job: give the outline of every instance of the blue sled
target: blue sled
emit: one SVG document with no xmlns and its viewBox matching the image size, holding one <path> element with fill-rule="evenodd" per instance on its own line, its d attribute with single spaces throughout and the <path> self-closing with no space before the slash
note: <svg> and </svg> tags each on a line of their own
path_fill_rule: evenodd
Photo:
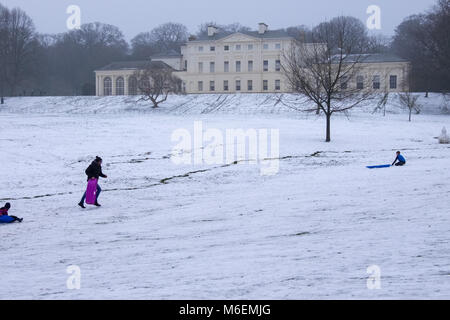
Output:
<svg viewBox="0 0 450 320">
<path fill-rule="evenodd" d="M 392 166 L 390 165 L 380 165 L 376 166 L 367 166 L 368 169 L 375 169 L 384 168 L 388 168 Z"/>
<path fill-rule="evenodd" d="M 14 222 L 14 218 L 13 218 L 9 216 L 0 216 L 0 224 L 6 223 L 10 223 Z"/>
</svg>

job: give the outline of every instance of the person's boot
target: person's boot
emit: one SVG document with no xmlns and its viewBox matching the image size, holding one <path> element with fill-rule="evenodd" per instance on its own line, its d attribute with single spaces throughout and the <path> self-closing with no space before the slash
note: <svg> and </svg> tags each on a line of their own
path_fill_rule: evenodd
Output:
<svg viewBox="0 0 450 320">
<path fill-rule="evenodd" d="M 78 205 L 82 208 L 85 209 L 84 203 L 80 202 Z"/>
<path fill-rule="evenodd" d="M 23 219 L 24 218 L 19 218 L 16 220 L 20 223 L 22 223 Z"/>
<path fill-rule="evenodd" d="M 97 202 L 96 201 L 94 205 L 97 207 L 101 207 L 101 205 Z"/>
</svg>

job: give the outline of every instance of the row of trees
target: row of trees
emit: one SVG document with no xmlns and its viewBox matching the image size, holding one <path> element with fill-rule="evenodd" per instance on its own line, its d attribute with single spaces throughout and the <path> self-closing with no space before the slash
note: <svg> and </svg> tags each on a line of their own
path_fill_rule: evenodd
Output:
<svg viewBox="0 0 450 320">
<path fill-rule="evenodd" d="M 166 23 L 148 32 L 140 33 L 128 44 L 119 28 L 108 24 L 96 23 L 85 24 L 80 29 L 54 35 L 43 35 L 36 32 L 33 22 L 22 9 L 8 9 L 0 4 L 0 93 L 7 95 L 91 95 L 95 93 L 94 70 L 117 60 L 143 60 L 154 54 L 179 51 L 182 44 L 190 38 L 188 30 L 184 25 L 176 23 Z M 412 89 L 418 91 L 448 91 L 450 84 L 449 56 L 450 16 L 450 0 L 439 0 L 436 6 L 427 13 L 409 17 L 398 27 L 392 40 L 381 36 L 376 37 L 368 35 L 367 28 L 360 20 L 346 16 L 346 25 L 357 46 L 352 49 L 352 53 L 358 52 L 363 48 L 366 52 L 394 52 L 412 62 Z M 289 34 L 301 42 L 312 42 L 319 32 L 339 22 L 337 18 L 312 28 L 301 26 L 295 26 L 285 29 Z M 206 33 L 208 25 L 213 24 L 227 31 L 250 31 L 249 27 L 236 23 L 228 25 L 218 25 L 212 21 L 200 25 L 195 37 Z M 339 39 L 330 37 L 330 46 L 337 47 Z"/>
<path fill-rule="evenodd" d="M 400 56 L 410 61 L 412 65 L 411 84 L 412 90 L 417 91 L 440 91 L 449 92 L 450 86 L 450 0 L 438 0 L 437 4 L 428 12 L 411 16 L 404 20 L 397 28 L 391 44 L 391 50 Z"/>
</svg>

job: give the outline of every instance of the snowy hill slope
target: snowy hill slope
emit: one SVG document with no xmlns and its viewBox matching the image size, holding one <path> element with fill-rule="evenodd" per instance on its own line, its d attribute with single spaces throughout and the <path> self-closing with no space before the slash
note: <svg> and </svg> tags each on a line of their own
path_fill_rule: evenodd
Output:
<svg viewBox="0 0 450 320">
<path fill-rule="evenodd" d="M 416 116 L 408 123 L 406 111 L 395 109 L 385 117 L 371 114 L 371 107 L 354 112 L 351 117 L 336 117 L 332 124 L 332 143 L 324 143 L 324 119 L 313 116 L 306 118 L 262 95 L 230 96 L 222 103 L 223 96 L 175 96 L 158 111 L 135 105 L 127 97 L 92 98 L 10 98 L 0 113 L 0 203 L 12 202 L 11 213 L 25 219 L 22 224 L 1 225 L 0 297 L 14 299 L 340 299 L 450 298 L 449 240 L 450 145 L 440 145 L 435 138 L 443 126 L 450 128 L 450 116 L 426 114 Z M 170 137 L 176 129 L 193 130 L 194 121 L 203 121 L 204 128 L 214 128 L 222 132 L 229 128 L 272 128 L 280 130 L 279 172 L 272 176 L 261 176 L 259 166 L 248 162 L 241 163 L 178 165 L 171 160 L 174 143 Z M 110 177 L 100 182 L 103 189 L 100 201 L 104 207 L 81 209 L 77 205 L 86 186 L 85 169 L 97 154 L 104 158 L 104 172 Z M 406 167 L 368 170 L 366 165 L 391 163 L 399 148 L 408 160 Z M 366 269 L 374 264 L 381 268 L 381 290 L 368 290 Z M 77 265 L 81 271 L 81 290 L 69 290 L 66 285 L 68 266 Z M 202 147 L 183 150 L 187 154 L 201 152 Z M 438 108 L 439 96 L 430 98 Z"/>
<path fill-rule="evenodd" d="M 126 113 L 141 113 L 186 114 L 254 114 L 283 115 L 300 117 L 305 115 L 287 106 L 296 106 L 297 96 L 289 94 L 230 94 L 226 95 L 214 94 L 205 94 L 203 95 L 186 95 L 170 96 L 167 102 L 161 104 L 160 109 L 153 110 L 148 102 L 138 102 L 139 97 L 112 96 L 108 97 L 22 97 L 8 98 L 5 105 L 0 107 L 0 112 L 21 113 L 99 113 L 103 114 Z M 422 106 L 423 114 L 442 114 L 444 101 L 442 94 L 430 94 L 429 98 L 425 98 L 423 93 L 418 93 L 420 97 L 419 102 Z M 398 106 L 396 94 L 392 94 L 387 105 L 387 112 L 396 114 L 407 112 Z M 365 112 L 372 113 L 377 103 L 376 98 L 374 101 L 368 102 L 360 108 L 353 109 L 351 113 Z"/>
</svg>

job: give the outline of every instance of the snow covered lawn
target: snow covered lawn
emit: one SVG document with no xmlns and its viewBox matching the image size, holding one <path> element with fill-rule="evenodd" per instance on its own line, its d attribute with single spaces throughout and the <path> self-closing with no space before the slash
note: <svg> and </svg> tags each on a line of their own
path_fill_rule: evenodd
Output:
<svg viewBox="0 0 450 320">
<path fill-rule="evenodd" d="M 1 298 L 25 299 L 345 299 L 450 298 L 450 145 L 438 145 L 436 138 L 444 125 L 450 128 L 450 116 L 416 115 L 410 124 L 405 113 L 388 114 L 386 118 L 368 113 L 358 113 L 349 118 L 335 117 L 332 123 L 332 144 L 324 143 L 324 119 L 312 116 L 295 118 L 289 114 L 159 113 L 122 112 L 90 114 L 70 111 L 41 113 L 24 110 L 15 113 L 12 107 L 0 113 L 0 200 L 2 205 L 7 201 L 12 203 L 11 214 L 25 218 L 22 224 L 0 225 L 0 292 Z M 204 128 L 274 128 L 280 130 L 280 172 L 273 176 L 261 176 L 258 166 L 247 164 L 225 166 L 213 165 L 175 165 L 170 158 L 174 144 L 170 139 L 173 131 L 180 128 L 193 129 L 194 121 L 203 121 Z M 104 192 L 99 199 L 103 207 L 82 210 L 77 205 L 86 186 L 85 169 L 96 155 L 104 157 L 104 171 L 110 177 L 100 182 Z M 81 290 L 68 290 L 66 268 L 72 264 L 81 268 Z M 368 290 L 366 269 L 374 264 L 381 269 L 381 290 Z M 408 160 L 406 167 L 369 170 L 364 166 L 391 163 L 400 149 Z M 16 106 L 26 104 L 18 98 L 11 103 Z"/>
</svg>

